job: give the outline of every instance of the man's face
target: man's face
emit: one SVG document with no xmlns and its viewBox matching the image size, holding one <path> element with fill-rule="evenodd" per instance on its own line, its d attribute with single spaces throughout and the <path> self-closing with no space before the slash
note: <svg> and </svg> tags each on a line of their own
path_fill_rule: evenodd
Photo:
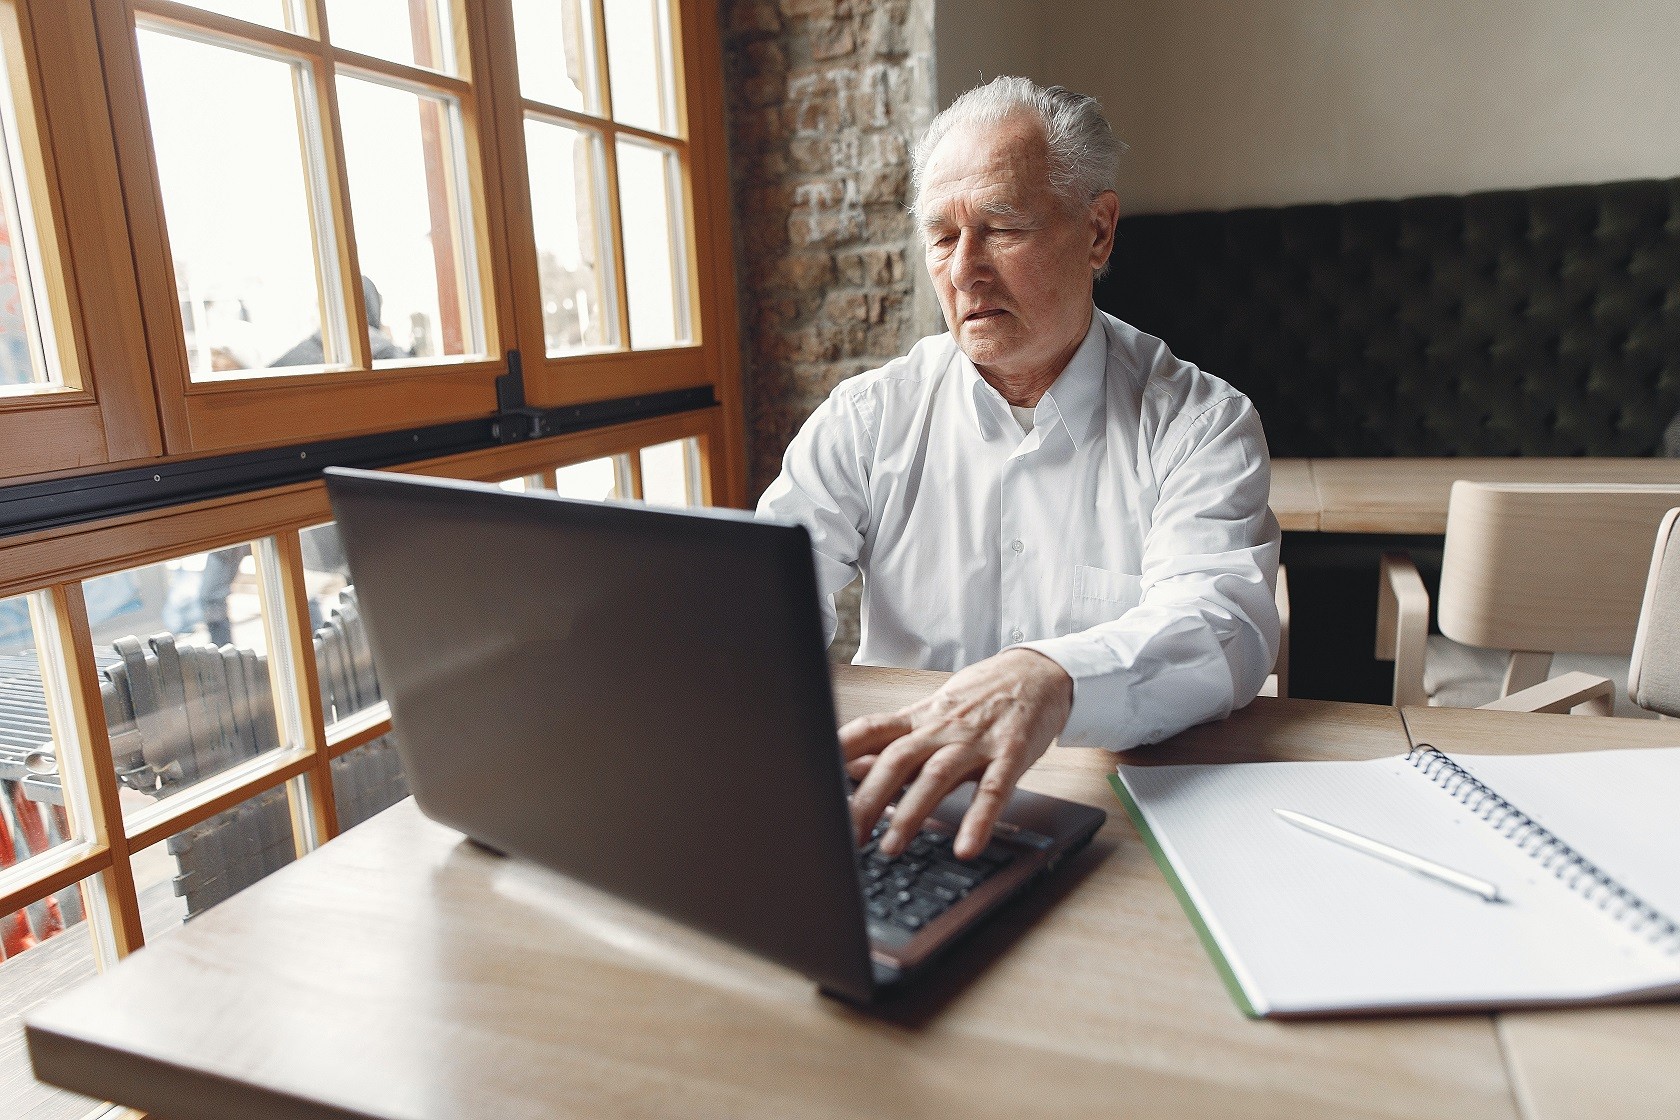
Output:
<svg viewBox="0 0 1680 1120">
<path fill-rule="evenodd" d="M 930 158 L 918 207 L 930 271 L 945 318 L 958 344 L 981 371 L 1009 381 L 1049 383 L 1078 346 L 1089 324 L 1092 270 L 1102 264 L 1112 244 L 1117 205 L 1114 192 L 1105 192 L 1089 205 L 1072 208 L 1050 188 L 1047 147 L 1041 124 L 1030 114 L 1016 114 L 997 126 L 958 125 L 939 142 Z"/>
</svg>

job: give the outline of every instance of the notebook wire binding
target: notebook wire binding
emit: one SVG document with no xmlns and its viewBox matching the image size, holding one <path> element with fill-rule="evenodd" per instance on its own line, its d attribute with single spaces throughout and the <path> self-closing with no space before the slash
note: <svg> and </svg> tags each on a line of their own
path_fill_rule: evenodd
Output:
<svg viewBox="0 0 1680 1120">
<path fill-rule="evenodd" d="M 1630 890 L 1536 820 L 1530 817 L 1430 743 L 1419 743 L 1405 755 L 1407 762 L 1528 854 L 1572 890 L 1671 955 L 1680 955 L 1680 924 Z"/>
</svg>

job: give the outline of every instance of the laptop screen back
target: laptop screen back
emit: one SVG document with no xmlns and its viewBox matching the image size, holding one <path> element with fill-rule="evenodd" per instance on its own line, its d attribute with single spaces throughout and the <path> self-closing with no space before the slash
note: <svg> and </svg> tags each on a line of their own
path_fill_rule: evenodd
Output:
<svg viewBox="0 0 1680 1120">
<path fill-rule="evenodd" d="M 836 991 L 867 999 L 870 969 L 809 540 L 803 527 L 758 522 L 733 511 L 675 512 L 504 492 L 492 486 L 334 469 L 327 471 L 327 485 L 411 787 L 426 814 L 499 849 L 560 871 L 805 972 Z"/>
</svg>

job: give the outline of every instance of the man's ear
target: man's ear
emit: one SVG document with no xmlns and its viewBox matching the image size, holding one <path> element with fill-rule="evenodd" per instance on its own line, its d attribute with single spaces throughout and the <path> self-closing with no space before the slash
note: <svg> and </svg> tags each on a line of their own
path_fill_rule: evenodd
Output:
<svg viewBox="0 0 1680 1120">
<path fill-rule="evenodd" d="M 1091 265 L 1093 270 L 1101 268 L 1107 261 L 1113 249 L 1119 210 L 1118 196 L 1114 190 L 1105 190 L 1097 195 L 1092 201 L 1088 210 L 1092 240 Z"/>
</svg>

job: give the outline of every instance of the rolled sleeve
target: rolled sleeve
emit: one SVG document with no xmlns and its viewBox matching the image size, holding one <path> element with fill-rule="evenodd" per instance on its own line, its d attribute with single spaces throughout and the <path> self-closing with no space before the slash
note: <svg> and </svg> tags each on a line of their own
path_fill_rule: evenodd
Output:
<svg viewBox="0 0 1680 1120">
<path fill-rule="evenodd" d="M 1116 620 L 1072 634 L 1022 644 L 1055 660 L 1074 680 L 1073 707 L 1059 741 L 1068 746 L 1098 746 L 1119 750 L 1162 740 L 1190 726 L 1223 717 L 1254 699 L 1270 671 L 1278 649 L 1279 625 L 1274 596 L 1281 532 L 1269 508 L 1270 466 L 1260 421 L 1247 399 L 1235 394 L 1203 411 L 1156 465 L 1160 493 L 1145 541 L 1141 602 Z"/>
</svg>

